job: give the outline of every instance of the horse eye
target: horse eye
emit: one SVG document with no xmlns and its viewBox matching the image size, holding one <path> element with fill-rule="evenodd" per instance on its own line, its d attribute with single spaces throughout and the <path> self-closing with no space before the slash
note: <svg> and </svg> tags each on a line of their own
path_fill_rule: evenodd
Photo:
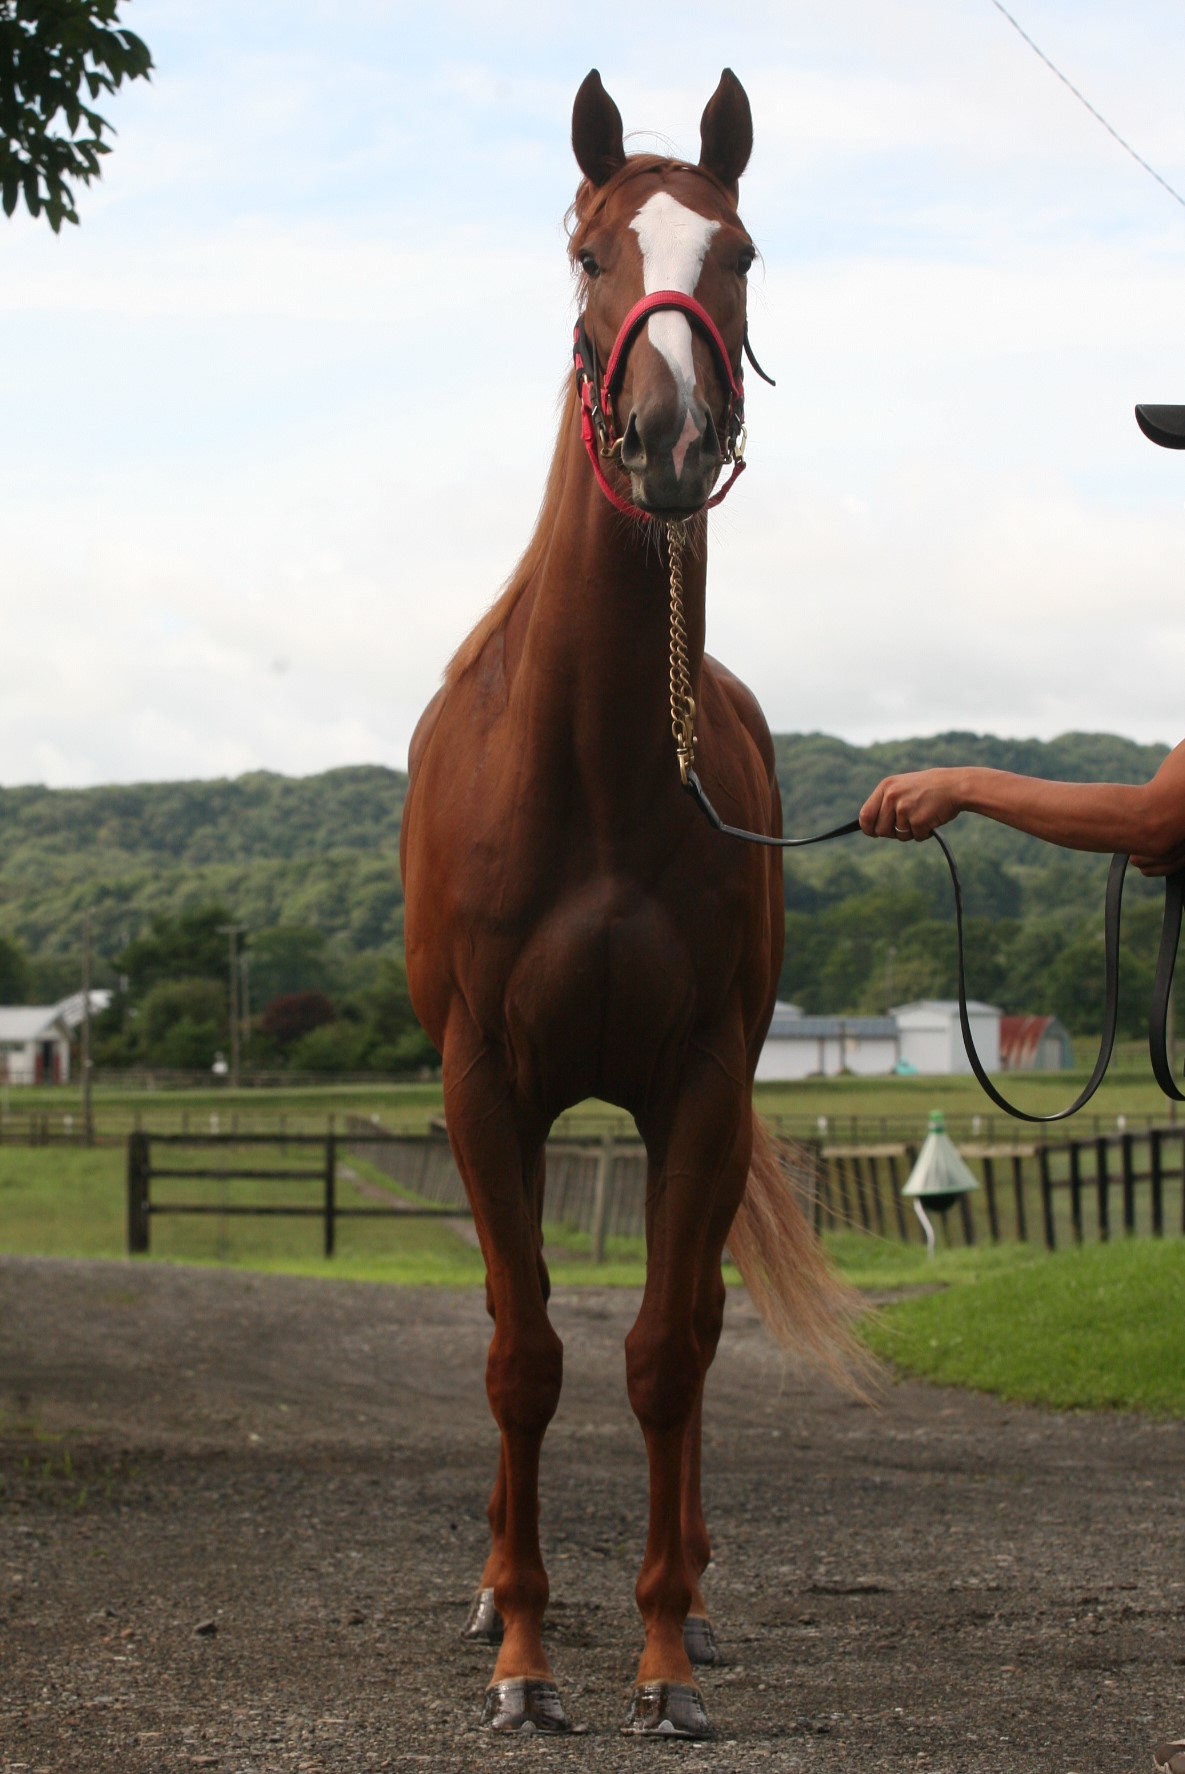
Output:
<svg viewBox="0 0 1185 1774">
<path fill-rule="evenodd" d="M 579 262 L 584 273 L 591 279 L 597 277 L 600 272 L 600 267 L 594 255 L 588 251 L 582 251 L 579 255 Z"/>
<path fill-rule="evenodd" d="M 737 266 L 738 274 L 743 277 L 747 275 L 755 260 L 755 250 L 746 246 L 739 254 Z"/>
</svg>

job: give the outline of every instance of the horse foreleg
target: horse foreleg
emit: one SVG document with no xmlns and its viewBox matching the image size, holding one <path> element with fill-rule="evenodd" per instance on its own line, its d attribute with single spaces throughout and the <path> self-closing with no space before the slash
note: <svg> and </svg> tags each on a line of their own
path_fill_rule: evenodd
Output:
<svg viewBox="0 0 1185 1774">
<path fill-rule="evenodd" d="M 537 1207 L 542 1171 L 542 1135 L 525 1130 L 511 1108 L 509 1094 L 492 1059 L 484 1052 L 460 1054 L 449 1043 L 445 1055 L 445 1102 L 454 1154 L 466 1186 L 486 1264 L 494 1330 L 487 1357 L 486 1393 L 501 1434 L 500 1466 L 490 1509 L 492 1544 L 486 1572 L 492 1579 L 493 1607 L 503 1626 L 502 1641 L 482 1720 L 499 1730 L 568 1728 L 540 1636 L 549 1587 L 539 1543 L 538 1471 L 542 1438 L 558 1404 L 562 1375 L 562 1346 L 547 1317 L 546 1273 L 540 1258 Z"/>
<path fill-rule="evenodd" d="M 744 1190 L 750 1154 L 750 1124 L 745 1099 L 714 1065 L 706 1065 L 682 1098 L 651 1181 L 647 1215 L 648 1272 L 641 1312 L 627 1339 L 627 1377 L 631 1402 L 645 1438 L 650 1474 L 650 1508 L 647 1546 L 635 1592 L 647 1634 L 627 1730 L 699 1737 L 710 1733 L 685 1642 L 685 1624 L 695 1605 L 704 1606 L 697 1586 L 709 1552 L 699 1496 L 699 1422 L 705 1376 L 715 1354 L 723 1318 L 724 1291 L 719 1265 L 727 1231 Z"/>
</svg>

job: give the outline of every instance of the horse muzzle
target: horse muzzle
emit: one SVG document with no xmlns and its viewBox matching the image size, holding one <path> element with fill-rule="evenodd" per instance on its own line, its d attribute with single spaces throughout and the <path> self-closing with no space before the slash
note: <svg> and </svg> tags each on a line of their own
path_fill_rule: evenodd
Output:
<svg viewBox="0 0 1185 1774">
<path fill-rule="evenodd" d="M 642 402 L 631 411 L 622 436 L 618 460 L 631 479 L 631 497 L 640 509 L 655 515 L 686 516 L 706 506 L 724 461 L 718 430 L 709 406 L 695 398 L 672 409 L 668 402 Z"/>
</svg>

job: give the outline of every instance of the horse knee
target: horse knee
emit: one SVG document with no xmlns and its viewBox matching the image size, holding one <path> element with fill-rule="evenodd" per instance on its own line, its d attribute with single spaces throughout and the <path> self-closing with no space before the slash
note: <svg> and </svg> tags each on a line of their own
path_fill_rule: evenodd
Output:
<svg viewBox="0 0 1185 1774">
<path fill-rule="evenodd" d="M 697 1340 L 690 1331 L 668 1330 L 653 1338 L 635 1327 L 626 1340 L 627 1388 L 632 1409 L 643 1429 L 659 1430 L 679 1427 L 687 1422 L 695 1405 L 702 1379 L 700 1352 Z"/>
<path fill-rule="evenodd" d="M 562 1385 L 563 1345 L 546 1321 L 536 1331 L 512 1333 L 497 1328 L 489 1350 L 486 1374 L 487 1395 L 494 1418 L 502 1430 L 542 1434 L 557 1410 Z"/>
</svg>

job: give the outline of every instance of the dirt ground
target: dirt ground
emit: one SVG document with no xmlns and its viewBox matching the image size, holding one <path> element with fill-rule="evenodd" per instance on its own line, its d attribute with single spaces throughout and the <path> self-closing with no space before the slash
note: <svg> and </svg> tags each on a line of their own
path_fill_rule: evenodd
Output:
<svg viewBox="0 0 1185 1774">
<path fill-rule="evenodd" d="M 479 1294 L 396 1290 L 163 1267 L 0 1260 L 0 1768 L 94 1774 L 207 1769 L 233 1774 L 355 1774 L 374 1769 L 633 1768 L 673 1759 L 707 1769 L 1121 1774 L 1148 1769 L 1154 1738 L 1185 1731 L 1185 1425 L 1046 1414 L 914 1385 L 892 1386 L 878 1411 L 856 1406 L 813 1379 L 783 1372 L 744 1299 L 735 1299 L 708 1396 L 705 1489 L 717 1555 L 706 1586 L 725 1660 L 701 1684 L 718 1736 L 708 1745 L 638 1742 L 618 1735 L 640 1638 L 631 1592 L 644 1534 L 645 1464 L 625 1395 L 621 1346 L 637 1298 L 607 1291 L 561 1294 L 553 1313 L 567 1347 L 565 1398 L 545 1449 L 544 1536 L 552 1584 L 549 1646 L 577 1736 L 503 1741 L 475 1728 L 492 1658 L 457 1637 L 485 1548 L 484 1506 L 496 1448 L 481 1386 L 487 1329 Z"/>
</svg>

